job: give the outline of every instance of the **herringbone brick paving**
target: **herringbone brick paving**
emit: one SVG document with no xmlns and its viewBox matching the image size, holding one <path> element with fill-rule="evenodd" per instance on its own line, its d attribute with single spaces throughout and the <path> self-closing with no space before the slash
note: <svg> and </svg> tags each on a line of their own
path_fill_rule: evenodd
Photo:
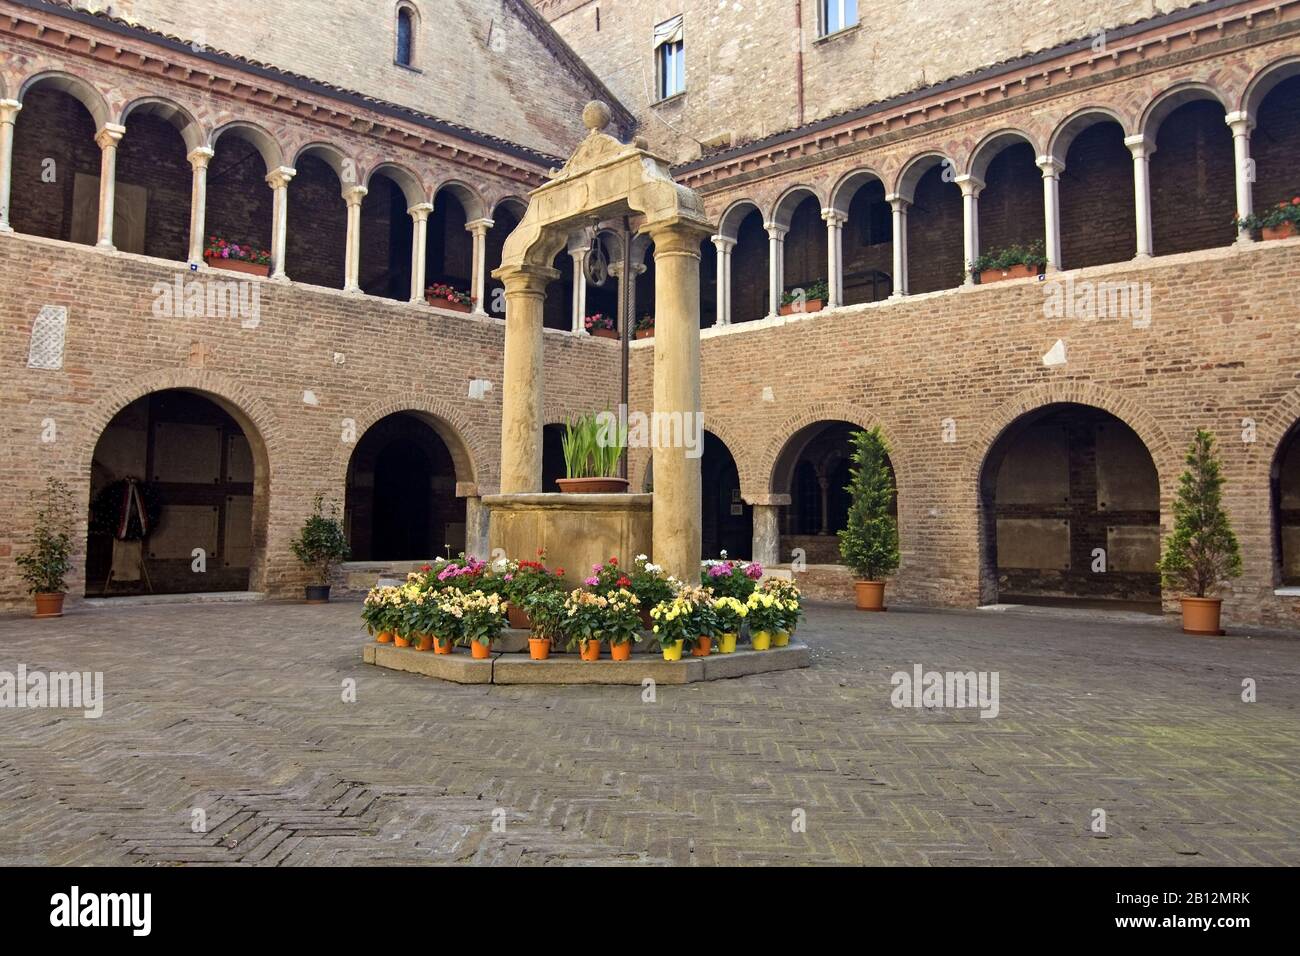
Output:
<svg viewBox="0 0 1300 956">
<path fill-rule="evenodd" d="M 106 706 L 99 721 L 61 710 L 0 710 L 0 863 L 301 865 L 362 863 L 935 864 L 1300 864 L 1300 638 L 1256 632 L 1215 639 L 1185 637 L 1167 622 L 1041 610 L 1002 613 L 895 610 L 880 616 L 814 605 L 800 634 L 814 647 L 814 667 L 735 680 L 657 688 L 657 702 L 643 702 L 641 687 L 457 685 L 362 665 L 356 605 L 257 604 L 114 608 L 74 613 L 59 621 L 0 620 L 0 669 L 103 670 Z M 982 720 L 974 710 L 898 710 L 890 705 L 890 675 L 919 663 L 927 670 L 999 671 L 1000 715 Z M 1107 811 L 1107 834 L 1090 832 L 1093 808 Z M 1242 679 L 1257 681 L 1258 702 L 1241 702 Z M 192 809 L 205 810 L 207 831 L 191 832 Z M 356 679 L 357 702 L 343 702 L 342 682 Z M 806 833 L 791 828 L 795 809 L 806 811 Z M 505 832 L 493 831 L 494 810 L 505 819 Z"/>
</svg>

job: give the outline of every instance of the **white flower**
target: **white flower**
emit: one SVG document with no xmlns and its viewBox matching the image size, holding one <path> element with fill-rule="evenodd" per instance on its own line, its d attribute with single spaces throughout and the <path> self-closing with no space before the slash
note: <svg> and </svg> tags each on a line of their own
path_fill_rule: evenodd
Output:
<svg viewBox="0 0 1300 956">
<path fill-rule="evenodd" d="M 643 553 L 637 555 L 635 559 L 637 561 L 648 561 L 648 555 Z"/>
</svg>

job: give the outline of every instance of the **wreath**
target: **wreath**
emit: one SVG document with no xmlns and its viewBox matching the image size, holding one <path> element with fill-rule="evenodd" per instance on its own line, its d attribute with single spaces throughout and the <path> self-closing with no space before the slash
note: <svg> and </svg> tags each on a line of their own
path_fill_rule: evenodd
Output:
<svg viewBox="0 0 1300 956">
<path fill-rule="evenodd" d="M 162 504 L 157 492 L 151 485 L 133 478 L 126 478 L 112 483 L 99 492 L 92 503 L 90 522 L 90 533 L 96 535 L 110 536 L 121 540 L 143 540 L 150 535 L 156 526 L 160 516 Z"/>
</svg>

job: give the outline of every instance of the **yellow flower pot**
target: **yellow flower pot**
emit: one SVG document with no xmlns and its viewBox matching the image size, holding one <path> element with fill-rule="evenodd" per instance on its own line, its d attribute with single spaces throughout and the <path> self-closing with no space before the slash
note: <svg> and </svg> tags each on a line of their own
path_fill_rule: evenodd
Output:
<svg viewBox="0 0 1300 956">
<path fill-rule="evenodd" d="M 770 648 L 772 636 L 770 631 L 758 631 L 752 633 L 750 637 L 750 641 L 752 649 L 758 651 L 765 651 Z"/>
<path fill-rule="evenodd" d="M 724 633 L 719 636 L 718 652 L 724 654 L 729 654 L 734 652 L 736 648 L 737 638 L 737 633 Z"/>
<path fill-rule="evenodd" d="M 782 630 L 773 632 L 772 637 L 772 646 L 777 647 L 783 647 L 788 645 L 790 640 L 790 632 Z"/>
<path fill-rule="evenodd" d="M 684 640 L 679 639 L 662 647 L 664 661 L 677 661 L 681 660 L 683 649 Z"/>
</svg>

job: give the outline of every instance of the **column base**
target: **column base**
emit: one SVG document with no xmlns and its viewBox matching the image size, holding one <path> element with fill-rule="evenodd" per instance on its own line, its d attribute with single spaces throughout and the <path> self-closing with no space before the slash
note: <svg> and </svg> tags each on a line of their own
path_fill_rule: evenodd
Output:
<svg viewBox="0 0 1300 956">
<path fill-rule="evenodd" d="M 109 252 L 116 251 L 116 248 L 111 241 L 100 240 L 96 244 L 95 248 Z"/>
<path fill-rule="evenodd" d="M 286 283 L 291 281 L 285 272 L 272 274 L 270 277 L 273 281 L 282 282 Z"/>
<path fill-rule="evenodd" d="M 6 222 L 0 222 L 0 233 L 13 233 L 14 231 L 12 227 Z"/>
</svg>

